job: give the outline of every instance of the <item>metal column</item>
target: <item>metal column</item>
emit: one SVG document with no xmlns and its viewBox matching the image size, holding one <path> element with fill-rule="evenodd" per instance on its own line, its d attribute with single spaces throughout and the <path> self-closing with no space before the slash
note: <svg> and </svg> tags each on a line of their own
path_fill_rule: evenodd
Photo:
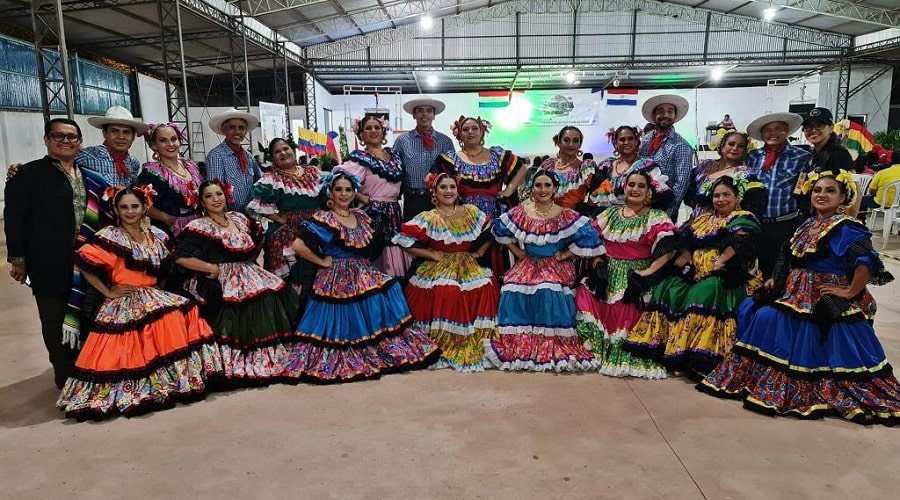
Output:
<svg viewBox="0 0 900 500">
<path fill-rule="evenodd" d="M 304 76 L 305 93 L 306 99 L 305 105 L 306 109 L 306 120 L 307 118 L 306 128 L 310 130 L 318 131 L 316 115 L 316 100 L 315 79 L 311 70 L 307 69 L 303 76 Z"/>
<path fill-rule="evenodd" d="M 838 72 L 837 99 L 834 116 L 836 120 L 841 120 L 847 117 L 847 109 L 849 97 L 850 77 L 851 70 L 850 59 L 846 56 L 849 51 L 845 51 L 843 56 L 841 57 Z"/>
<path fill-rule="evenodd" d="M 245 29 L 243 8 L 244 0 L 238 0 L 233 2 L 238 11 L 237 15 L 229 18 L 232 82 L 234 102 L 234 108 L 250 113 L 250 93 Z M 250 150 L 253 151 L 252 132 L 249 130 L 245 138 L 245 143 L 250 145 Z"/>
<path fill-rule="evenodd" d="M 162 52 L 163 74 L 165 79 L 168 117 L 169 121 L 177 124 L 188 137 L 182 140 L 181 151 L 182 156 L 192 157 L 190 130 L 189 107 L 186 75 L 184 71 L 184 56 L 181 19 L 180 14 L 181 0 L 157 0 L 157 6 L 160 30 L 160 39 Z"/>
<path fill-rule="evenodd" d="M 67 114 L 69 119 L 74 119 L 73 104 L 73 91 L 70 77 L 62 11 L 61 0 L 31 0 L 32 25 L 35 36 L 35 50 L 39 80 L 41 87 L 41 98 L 42 110 L 45 120 L 49 120 L 52 114 Z"/>
<path fill-rule="evenodd" d="M 277 102 L 285 104 L 285 130 L 290 131 L 290 91 L 288 71 L 288 62 L 283 44 L 278 44 L 279 50 L 273 54 L 273 71 L 274 93 Z"/>
</svg>

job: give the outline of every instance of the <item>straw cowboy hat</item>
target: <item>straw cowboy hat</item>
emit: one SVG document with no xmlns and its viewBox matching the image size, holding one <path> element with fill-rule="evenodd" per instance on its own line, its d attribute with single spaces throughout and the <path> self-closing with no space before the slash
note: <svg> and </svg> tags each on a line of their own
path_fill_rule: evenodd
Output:
<svg viewBox="0 0 900 500">
<path fill-rule="evenodd" d="M 101 117 L 91 117 L 87 120 L 89 124 L 96 128 L 101 129 L 106 125 L 115 124 L 127 126 L 133 128 L 137 137 L 143 134 L 149 129 L 148 125 L 139 120 L 135 119 L 129 110 L 121 106 L 112 106 L 107 110 L 105 115 Z"/>
<path fill-rule="evenodd" d="M 801 127 L 803 120 L 802 116 L 796 113 L 782 112 L 777 112 L 764 115 L 755 119 L 748 125 L 747 130 L 748 134 L 755 140 L 763 141 L 762 132 L 762 128 L 768 124 L 775 122 L 782 122 L 788 125 L 788 134 L 791 134 Z"/>
<path fill-rule="evenodd" d="M 221 126 L 227 121 L 233 119 L 243 119 L 247 124 L 247 131 L 253 130 L 259 126 L 259 119 L 249 112 L 239 110 L 235 108 L 230 108 L 221 113 L 211 117 L 208 124 L 211 129 L 218 134 L 222 133 Z"/>
<path fill-rule="evenodd" d="M 437 115 L 444 111 L 446 105 L 441 101 L 426 95 L 422 95 L 415 98 L 403 104 L 403 108 L 406 112 L 412 115 L 416 107 L 421 106 L 431 106 L 434 110 L 434 114 Z"/>
<path fill-rule="evenodd" d="M 655 121 L 654 113 L 657 107 L 662 104 L 670 104 L 674 106 L 676 110 L 676 116 L 673 122 L 677 122 L 685 117 L 689 109 L 689 102 L 681 96 L 669 94 L 665 94 L 652 97 L 645 102 L 642 107 L 642 114 L 647 122 L 654 123 Z"/>
</svg>

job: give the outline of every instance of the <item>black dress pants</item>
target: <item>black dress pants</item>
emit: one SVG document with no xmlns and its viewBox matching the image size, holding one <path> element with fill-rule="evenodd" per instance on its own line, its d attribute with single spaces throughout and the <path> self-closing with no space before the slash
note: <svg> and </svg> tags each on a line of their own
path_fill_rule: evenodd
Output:
<svg viewBox="0 0 900 500">
<path fill-rule="evenodd" d="M 73 373 L 78 351 L 67 345 L 62 345 L 62 329 L 67 307 L 67 296 L 47 295 L 40 295 L 34 294 L 39 314 L 43 339 L 49 356 L 49 360 L 54 370 L 54 377 L 57 388 L 61 389 L 70 375 Z"/>
</svg>

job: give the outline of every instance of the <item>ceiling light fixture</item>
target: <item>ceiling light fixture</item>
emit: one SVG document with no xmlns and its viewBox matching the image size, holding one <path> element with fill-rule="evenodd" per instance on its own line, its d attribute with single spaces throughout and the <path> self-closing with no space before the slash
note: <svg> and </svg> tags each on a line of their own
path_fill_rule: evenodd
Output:
<svg viewBox="0 0 900 500">
<path fill-rule="evenodd" d="M 434 18 L 429 15 L 424 15 L 420 20 L 421 27 L 426 30 L 431 29 L 434 23 Z"/>
<path fill-rule="evenodd" d="M 766 21 L 770 21 L 774 20 L 775 17 L 777 12 L 777 8 L 770 6 L 763 11 L 763 19 Z"/>
<path fill-rule="evenodd" d="M 433 74 L 429 74 L 426 78 L 426 82 L 429 86 L 434 87 L 438 85 L 439 81 L 439 79 L 437 75 Z"/>
<path fill-rule="evenodd" d="M 565 74 L 565 76 L 566 80 L 570 83 L 574 83 L 575 82 L 577 78 L 573 70 Z"/>
<path fill-rule="evenodd" d="M 710 79 L 715 82 L 717 82 L 721 80 L 724 75 L 725 71 L 723 68 L 719 67 L 713 67 L 710 73 Z"/>
</svg>

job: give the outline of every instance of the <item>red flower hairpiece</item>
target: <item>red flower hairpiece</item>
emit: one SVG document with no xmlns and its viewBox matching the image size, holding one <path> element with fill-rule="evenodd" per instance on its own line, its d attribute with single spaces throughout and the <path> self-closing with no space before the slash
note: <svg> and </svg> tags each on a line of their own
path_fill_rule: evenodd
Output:
<svg viewBox="0 0 900 500">
<path fill-rule="evenodd" d="M 443 172 L 431 172 L 426 175 L 424 180 L 426 187 L 432 192 L 436 191 L 438 183 L 444 178 L 450 178 L 455 180 L 455 177 L 447 173 Z"/>
<path fill-rule="evenodd" d="M 148 208 L 153 206 L 153 199 L 157 194 L 157 193 L 152 186 L 152 184 L 148 184 L 143 186 L 139 185 L 132 186 L 132 190 L 142 193 L 145 197 Z"/>
<path fill-rule="evenodd" d="M 233 192 L 234 190 L 233 186 L 229 183 L 218 178 L 216 178 L 211 181 L 218 185 L 219 185 L 226 197 L 227 204 L 232 205 L 234 204 Z"/>
</svg>

